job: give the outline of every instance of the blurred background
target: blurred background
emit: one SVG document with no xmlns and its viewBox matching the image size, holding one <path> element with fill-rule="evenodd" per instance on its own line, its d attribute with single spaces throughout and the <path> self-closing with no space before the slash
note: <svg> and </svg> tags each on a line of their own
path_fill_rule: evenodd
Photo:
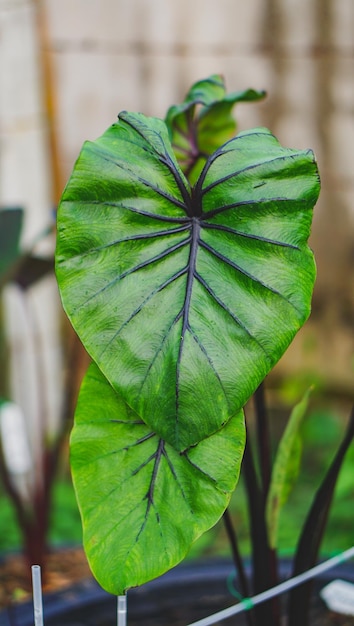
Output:
<svg viewBox="0 0 354 626">
<path fill-rule="evenodd" d="M 2 419 L 2 482 L 0 486 L 0 551 L 17 549 L 22 543 L 18 519 L 33 507 L 34 492 L 40 509 L 49 509 L 49 518 L 43 513 L 22 524 L 48 529 L 52 546 L 80 541 L 81 531 L 68 468 L 67 440 L 77 389 L 87 360 L 64 320 L 53 274 L 52 259 L 55 242 L 55 208 L 84 140 L 97 138 L 126 109 L 163 117 L 170 104 L 181 101 L 192 83 L 216 72 L 224 75 L 228 92 L 250 88 L 268 91 L 264 102 L 239 104 L 234 111 L 240 129 L 267 125 L 286 147 L 314 149 L 322 178 L 322 191 L 315 213 L 311 244 L 317 260 L 318 273 L 312 315 L 267 382 L 268 397 L 274 416 L 274 437 L 279 436 L 288 410 L 310 384 L 317 386 L 304 430 L 307 451 L 304 458 L 304 480 L 283 527 L 282 550 L 291 551 L 307 491 L 328 463 L 345 424 L 354 395 L 354 8 L 352 0 L 192 0 L 0 0 L 0 211 L 8 216 L 0 222 L 1 268 L 0 395 L 20 410 Z M 327 553 L 353 543 L 354 490 L 353 485 L 354 454 L 351 450 L 343 469 L 324 549 Z M 235 501 L 234 512 L 242 529 L 244 521 L 243 507 Z M 216 528 L 213 537 L 219 550 L 223 551 L 222 533 Z M 208 537 L 196 549 L 196 553 L 210 550 Z"/>
</svg>

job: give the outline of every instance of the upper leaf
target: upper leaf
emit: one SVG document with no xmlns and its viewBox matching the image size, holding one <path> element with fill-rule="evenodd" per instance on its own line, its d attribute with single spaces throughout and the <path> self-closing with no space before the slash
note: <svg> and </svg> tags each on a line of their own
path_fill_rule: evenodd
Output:
<svg viewBox="0 0 354 626">
<path fill-rule="evenodd" d="M 196 181 L 208 157 L 223 144 L 235 135 L 236 129 L 236 122 L 232 114 L 232 109 L 237 102 L 259 100 L 265 96 L 265 92 L 249 89 L 242 91 L 227 94 L 222 75 L 213 75 L 208 78 L 197 82 L 191 88 L 182 104 L 170 106 L 165 120 L 176 157 L 181 168 L 191 183 Z"/>
<path fill-rule="evenodd" d="M 115 595 L 121 595 L 130 587 L 142 584 L 160 575 L 183 559 L 194 541 L 220 518 L 226 507 L 237 482 L 244 447 L 245 435 L 243 412 L 239 412 L 221 431 L 181 454 L 155 435 L 112 389 L 94 363 L 87 372 L 80 392 L 71 439 L 71 464 L 74 483 L 83 522 L 85 551 L 94 574 L 102 587 Z"/>
<path fill-rule="evenodd" d="M 86 348 L 115 389 L 154 431 L 181 451 L 215 432 L 240 409 L 284 352 L 309 313 L 315 270 L 313 256 L 307 245 L 314 205 L 319 191 L 319 179 L 313 155 L 310 151 L 296 151 L 283 148 L 268 130 L 257 129 L 241 134 L 221 147 L 209 158 L 195 187 L 191 189 L 175 159 L 164 123 L 157 119 L 123 112 L 119 121 L 95 142 L 85 144 L 63 195 L 58 213 L 57 276 L 65 309 Z"/>
</svg>

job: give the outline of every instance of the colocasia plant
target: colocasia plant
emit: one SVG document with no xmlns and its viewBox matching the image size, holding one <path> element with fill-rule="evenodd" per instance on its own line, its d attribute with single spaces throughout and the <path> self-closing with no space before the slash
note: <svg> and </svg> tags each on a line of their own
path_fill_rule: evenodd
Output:
<svg viewBox="0 0 354 626">
<path fill-rule="evenodd" d="M 320 190 L 319 176 L 313 152 L 283 148 L 268 129 L 258 128 L 237 134 L 232 111 L 235 103 L 261 99 L 265 93 L 251 90 L 227 94 L 221 76 L 212 76 L 193 85 L 182 104 L 170 108 L 165 120 L 125 111 L 97 141 L 85 142 L 59 205 L 56 271 L 64 309 L 92 360 L 80 392 L 71 439 L 71 461 L 73 478 L 83 523 L 84 546 L 92 571 L 103 588 L 117 595 L 158 576 L 184 559 L 194 541 L 223 516 L 237 483 L 245 447 L 245 425 L 243 407 L 275 365 L 309 315 L 316 266 L 308 244 L 313 210 Z M 252 460 L 246 446 L 248 483 L 253 487 Z M 268 539 L 265 548 L 272 553 Z"/>
</svg>

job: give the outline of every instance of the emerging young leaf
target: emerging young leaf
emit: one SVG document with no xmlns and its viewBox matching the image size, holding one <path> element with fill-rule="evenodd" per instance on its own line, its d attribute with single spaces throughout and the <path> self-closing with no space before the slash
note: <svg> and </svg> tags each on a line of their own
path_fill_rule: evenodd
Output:
<svg viewBox="0 0 354 626">
<path fill-rule="evenodd" d="M 238 479 L 245 440 L 243 411 L 238 412 L 221 431 L 181 454 L 153 433 L 113 390 L 94 363 L 89 368 L 81 388 L 71 439 L 71 467 L 83 524 L 85 550 L 94 575 L 103 588 L 116 595 L 122 594 L 130 587 L 142 584 L 162 574 L 183 559 L 194 541 L 219 519 L 227 506 Z"/>
<path fill-rule="evenodd" d="M 95 142 L 85 144 L 62 198 L 58 213 L 57 276 L 65 310 L 86 348 L 113 387 L 152 430 L 179 450 L 183 450 L 215 432 L 242 408 L 253 392 L 282 355 L 309 314 L 315 271 L 313 256 L 307 245 L 314 205 L 320 192 L 317 169 L 312 152 L 284 149 L 268 130 L 258 129 L 242 133 L 221 147 L 209 157 L 195 186 L 191 189 L 173 154 L 165 124 L 160 120 L 137 114 L 121 113 L 119 121 Z"/>
<path fill-rule="evenodd" d="M 173 149 L 181 168 L 191 183 L 196 181 L 208 157 L 223 144 L 234 136 L 236 131 L 236 122 L 232 114 L 232 109 L 237 102 L 253 101 L 261 99 L 265 96 L 265 92 L 250 89 L 227 94 L 222 75 L 213 75 L 208 78 L 197 82 L 191 88 L 182 104 L 170 106 L 165 121 L 168 128 Z"/>
<path fill-rule="evenodd" d="M 279 445 L 273 466 L 270 486 L 267 498 L 266 509 L 266 514 L 270 547 L 274 549 L 277 547 L 279 517 L 282 508 L 287 501 L 298 476 L 301 462 L 302 450 L 302 442 L 300 432 L 300 428 L 306 413 L 308 405 L 310 390 L 308 390 L 302 399 L 293 409 Z"/>
</svg>

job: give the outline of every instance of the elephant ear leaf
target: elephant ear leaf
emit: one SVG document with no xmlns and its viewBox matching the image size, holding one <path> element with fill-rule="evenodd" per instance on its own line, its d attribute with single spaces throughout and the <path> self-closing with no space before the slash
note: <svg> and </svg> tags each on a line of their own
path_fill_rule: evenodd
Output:
<svg viewBox="0 0 354 626">
<path fill-rule="evenodd" d="M 217 148 L 235 135 L 236 129 L 236 122 L 232 114 L 233 107 L 238 102 L 253 101 L 261 99 L 265 96 L 265 92 L 249 89 L 228 94 L 226 92 L 223 77 L 219 75 L 213 75 L 208 78 L 195 83 L 187 94 L 184 102 L 179 105 L 173 105 L 168 111 L 165 121 L 168 128 L 171 141 L 177 159 L 181 168 L 191 183 L 195 183 L 207 159 Z"/>
<path fill-rule="evenodd" d="M 219 519 L 227 506 L 238 479 L 245 439 L 243 412 L 236 414 L 221 431 L 181 454 L 153 433 L 114 391 L 95 364 L 89 368 L 81 388 L 71 438 L 71 464 L 75 488 L 83 523 L 85 551 L 93 573 L 102 587 L 112 594 L 121 595 L 130 587 L 140 585 L 162 574 L 182 560 L 195 540 Z"/>
<path fill-rule="evenodd" d="M 191 189 L 175 158 L 165 124 L 160 120 L 137 114 L 122 113 L 119 121 L 95 142 L 85 144 L 59 205 L 56 262 L 57 276 L 64 307 L 84 345 L 112 386 L 153 431 L 178 450 L 183 450 L 216 432 L 241 408 L 281 356 L 309 314 L 315 271 L 313 256 L 307 244 L 314 205 L 320 192 L 317 168 L 312 152 L 284 149 L 268 130 L 257 129 L 240 134 L 225 144 L 209 157 L 195 186 Z"/>
</svg>

